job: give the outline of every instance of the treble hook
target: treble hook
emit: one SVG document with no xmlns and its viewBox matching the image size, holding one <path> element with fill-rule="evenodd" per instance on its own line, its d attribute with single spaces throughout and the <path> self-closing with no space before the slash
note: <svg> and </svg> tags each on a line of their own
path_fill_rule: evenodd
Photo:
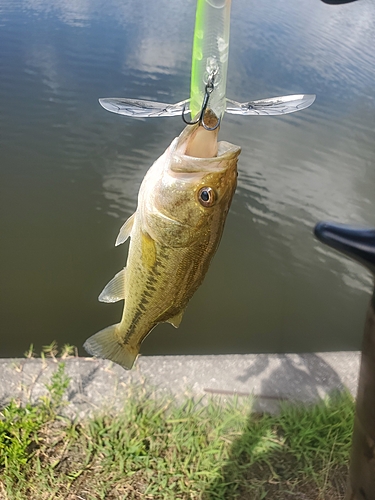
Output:
<svg viewBox="0 0 375 500">
<path fill-rule="evenodd" d="M 220 126 L 221 118 L 219 117 L 215 126 L 211 128 L 206 125 L 204 121 L 204 116 L 207 109 L 209 98 L 211 94 L 214 89 L 214 81 L 215 73 L 212 73 L 208 79 L 208 81 L 205 87 L 205 92 L 199 116 L 196 120 L 192 121 L 186 120 L 185 115 L 186 107 L 186 103 L 184 103 L 182 114 L 182 118 L 184 122 L 188 125 L 194 125 L 200 123 L 206 130 L 210 131 L 214 131 Z"/>
</svg>

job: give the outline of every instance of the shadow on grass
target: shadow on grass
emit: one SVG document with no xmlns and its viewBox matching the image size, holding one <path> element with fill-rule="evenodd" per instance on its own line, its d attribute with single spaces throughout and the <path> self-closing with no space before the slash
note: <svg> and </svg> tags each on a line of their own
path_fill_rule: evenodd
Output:
<svg viewBox="0 0 375 500">
<path fill-rule="evenodd" d="M 234 439 L 224 465 L 202 495 L 203 500 L 247 499 L 252 500 L 270 499 L 275 500 L 340 500 L 344 497 L 354 412 L 354 404 L 352 396 L 346 392 L 337 373 L 317 355 L 306 360 L 286 356 L 284 362 L 278 367 L 262 382 L 261 393 L 265 395 L 271 391 L 281 393 L 289 383 L 294 386 L 298 382 L 301 399 L 318 401 L 322 386 L 332 395 L 314 406 L 293 405 L 289 402 L 278 402 L 282 412 L 276 417 L 259 413 L 251 413 L 240 436 Z M 241 376 L 241 381 L 246 381 L 258 373 L 266 370 L 265 360 L 259 359 Z M 261 407 L 260 401 L 255 401 L 254 409 Z"/>
</svg>

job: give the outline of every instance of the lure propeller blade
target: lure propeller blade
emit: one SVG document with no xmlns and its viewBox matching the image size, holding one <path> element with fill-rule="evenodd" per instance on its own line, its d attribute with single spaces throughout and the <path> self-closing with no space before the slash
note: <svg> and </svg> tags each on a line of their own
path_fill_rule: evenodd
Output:
<svg viewBox="0 0 375 500">
<path fill-rule="evenodd" d="M 316 95 L 302 94 L 300 95 L 293 95 L 276 97 L 254 101 L 252 101 L 241 103 L 228 99 L 227 100 L 226 112 L 231 114 L 244 115 L 282 115 L 298 111 L 308 107 L 315 101 Z"/>
<path fill-rule="evenodd" d="M 98 100 L 102 107 L 108 111 L 122 115 L 141 118 L 173 116 L 177 116 L 190 112 L 189 99 L 173 104 L 137 99 L 125 98 L 102 98 Z M 244 115 L 282 115 L 298 111 L 308 107 L 315 101 L 316 95 L 302 94 L 296 95 L 283 96 L 242 103 L 228 99 L 226 101 L 226 112 L 231 114 Z"/>
<path fill-rule="evenodd" d="M 127 116 L 143 118 L 153 117 L 174 116 L 181 115 L 184 109 L 187 113 L 189 110 L 189 100 L 182 101 L 175 104 L 170 104 L 138 99 L 122 98 L 100 98 L 99 102 L 103 108 L 111 112 Z"/>
</svg>

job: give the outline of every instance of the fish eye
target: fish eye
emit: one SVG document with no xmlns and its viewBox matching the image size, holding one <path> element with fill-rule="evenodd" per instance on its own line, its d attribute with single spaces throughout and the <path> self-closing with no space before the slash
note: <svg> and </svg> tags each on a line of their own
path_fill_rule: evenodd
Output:
<svg viewBox="0 0 375 500">
<path fill-rule="evenodd" d="M 198 199 L 201 205 L 205 207 L 210 207 L 214 204 L 216 200 L 215 191 L 210 187 L 204 187 L 199 190 L 198 195 Z"/>
</svg>

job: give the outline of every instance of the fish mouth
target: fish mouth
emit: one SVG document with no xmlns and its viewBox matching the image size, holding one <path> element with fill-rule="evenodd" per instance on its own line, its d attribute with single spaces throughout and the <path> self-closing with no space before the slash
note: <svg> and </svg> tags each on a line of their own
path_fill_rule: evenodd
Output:
<svg viewBox="0 0 375 500">
<path fill-rule="evenodd" d="M 217 141 L 219 127 L 214 130 L 206 130 L 200 123 L 187 126 L 171 145 L 170 150 L 170 168 L 172 172 L 189 174 L 189 173 L 221 171 L 225 170 L 232 165 L 232 160 L 236 160 L 241 151 L 240 147 L 225 141 Z M 210 110 L 206 110 L 206 114 L 210 112 Z"/>
<path fill-rule="evenodd" d="M 219 130 L 218 124 L 219 120 L 214 112 L 209 108 L 205 110 L 203 119 L 205 123 L 205 128 L 201 121 L 192 125 L 188 125 L 183 131 L 179 137 L 178 145 L 179 153 L 188 156 L 196 158 L 212 158 L 217 156 L 218 152 L 218 143 L 217 139 Z M 206 129 L 207 126 L 213 129 Z"/>
<path fill-rule="evenodd" d="M 360 228 L 342 224 L 337 224 L 323 221 L 316 224 L 314 231 L 315 236 L 322 242 L 348 256 L 365 266 L 375 275 L 375 229 Z"/>
</svg>

